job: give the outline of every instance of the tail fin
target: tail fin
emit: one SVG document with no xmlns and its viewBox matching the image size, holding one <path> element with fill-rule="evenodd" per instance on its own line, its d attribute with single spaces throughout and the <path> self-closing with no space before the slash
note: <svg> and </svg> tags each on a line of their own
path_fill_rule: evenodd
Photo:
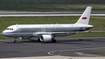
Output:
<svg viewBox="0 0 105 59">
<path fill-rule="evenodd" d="M 79 19 L 75 24 L 81 24 L 88 25 L 90 17 L 90 15 L 92 7 L 87 7 L 86 9 Z"/>
</svg>

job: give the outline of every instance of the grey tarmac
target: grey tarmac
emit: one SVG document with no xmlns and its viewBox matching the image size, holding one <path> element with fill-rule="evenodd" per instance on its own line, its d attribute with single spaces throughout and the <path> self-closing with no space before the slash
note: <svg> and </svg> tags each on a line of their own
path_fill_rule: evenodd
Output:
<svg viewBox="0 0 105 59">
<path fill-rule="evenodd" d="M 3 58 L 13 58 L 28 57 L 40 57 L 44 56 L 42 57 L 46 56 L 50 57 L 51 56 L 60 56 L 75 57 L 105 57 L 105 54 L 98 54 L 98 52 L 105 52 L 105 37 L 58 37 L 56 38 L 57 42 L 58 43 L 42 43 L 37 41 L 37 38 L 33 38 L 29 40 L 22 40 L 18 39 L 18 43 L 14 44 L 16 43 L 13 43 L 14 39 L 12 38 L 10 38 L 0 39 L 0 59 Z"/>
</svg>

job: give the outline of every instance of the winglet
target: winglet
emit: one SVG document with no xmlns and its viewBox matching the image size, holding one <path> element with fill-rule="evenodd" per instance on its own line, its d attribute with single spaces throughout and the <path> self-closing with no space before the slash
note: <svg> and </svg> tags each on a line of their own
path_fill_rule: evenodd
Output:
<svg viewBox="0 0 105 59">
<path fill-rule="evenodd" d="M 90 15 L 92 7 L 88 6 L 90 7 L 87 7 L 79 19 L 75 24 L 83 24 L 88 25 L 90 17 Z"/>
</svg>

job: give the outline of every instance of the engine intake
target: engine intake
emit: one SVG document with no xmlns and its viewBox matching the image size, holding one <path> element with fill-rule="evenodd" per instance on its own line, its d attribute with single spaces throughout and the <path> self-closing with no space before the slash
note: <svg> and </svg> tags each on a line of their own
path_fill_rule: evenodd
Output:
<svg viewBox="0 0 105 59">
<path fill-rule="evenodd" d="M 42 35 L 40 39 L 40 41 L 46 42 L 50 41 L 51 43 L 52 39 L 52 35 Z"/>
</svg>

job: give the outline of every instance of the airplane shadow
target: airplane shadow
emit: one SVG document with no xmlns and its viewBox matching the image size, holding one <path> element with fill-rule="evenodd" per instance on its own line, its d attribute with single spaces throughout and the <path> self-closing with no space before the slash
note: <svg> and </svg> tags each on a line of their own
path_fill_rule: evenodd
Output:
<svg viewBox="0 0 105 59">
<path fill-rule="evenodd" d="M 55 39 L 58 41 L 55 43 L 54 44 L 84 44 L 86 43 L 80 43 L 84 41 L 86 42 L 86 41 L 90 42 L 88 41 L 93 42 L 105 42 L 105 41 L 101 41 L 100 39 L 100 41 L 92 39 L 65 39 L 59 40 L 61 39 Z M 47 44 L 52 44 L 54 43 L 50 42 L 37 42 L 39 41 L 35 38 L 33 39 L 29 39 L 23 40 L 19 40 L 18 43 L 41 43 L 44 44 L 42 43 Z M 15 43 L 13 42 L 4 42 L 7 43 Z"/>
<path fill-rule="evenodd" d="M 38 40 L 34 39 L 26 39 L 20 40 L 21 39 L 17 40 L 19 44 L 20 43 L 39 43 Z M 13 41 L 9 42 L 11 41 L 6 41 L 3 43 L 14 43 L 14 39 Z"/>
<path fill-rule="evenodd" d="M 22 40 L 19 42 L 24 43 L 38 43 L 38 40 L 34 39 L 25 39 L 27 40 Z"/>
<path fill-rule="evenodd" d="M 105 42 L 105 40 L 103 39 L 65 39 L 67 40 L 63 39 L 64 40 L 58 40 L 57 43 L 60 44 L 80 44 L 84 45 L 82 44 L 86 45 L 88 44 L 84 42 L 86 42 L 90 43 L 91 42 Z"/>
<path fill-rule="evenodd" d="M 87 41 L 94 41 L 91 39 L 78 39 L 72 40 L 74 39 L 70 40 L 72 39 L 68 39 L 66 40 L 58 40 L 57 43 L 60 44 L 80 44 L 84 45 L 82 44 L 86 45 L 88 44 L 82 43 L 80 42 Z"/>
</svg>

